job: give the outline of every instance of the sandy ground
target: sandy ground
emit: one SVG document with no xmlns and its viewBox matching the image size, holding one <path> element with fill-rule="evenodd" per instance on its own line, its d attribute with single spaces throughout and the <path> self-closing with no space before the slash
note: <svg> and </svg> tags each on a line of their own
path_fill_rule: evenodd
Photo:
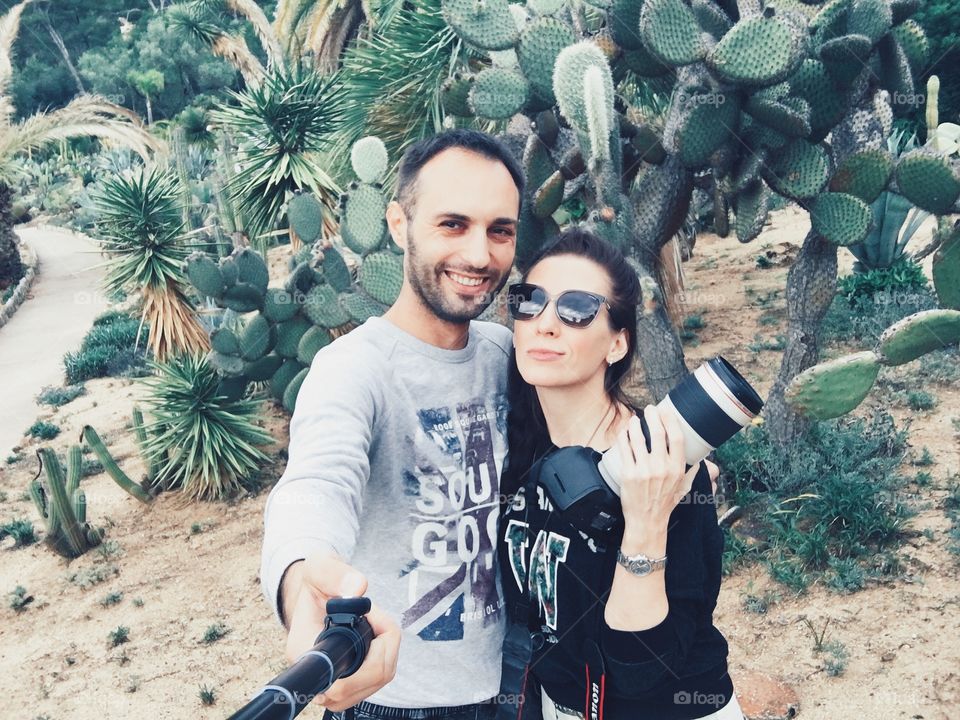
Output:
<svg viewBox="0 0 960 720">
<path fill-rule="evenodd" d="M 150 507 L 139 504 L 103 474 L 84 479 L 91 519 L 118 545 L 117 554 L 93 552 L 68 563 L 40 545 L 13 550 L 9 538 L 0 549 L 0 591 L 23 585 L 35 599 L 22 614 L 0 606 L 0 692 L 3 718 L 223 718 L 244 703 L 254 690 L 283 668 L 283 634 L 259 592 L 258 567 L 265 491 L 227 503 L 185 504 L 174 496 L 161 496 Z M 715 621 L 729 639 L 731 671 L 758 670 L 784 678 L 800 695 L 802 719 L 960 718 L 960 565 L 945 549 L 948 524 L 942 505 L 948 475 L 960 471 L 960 450 L 950 420 L 960 414 L 959 389 L 936 387 L 937 407 L 914 416 L 912 445 L 929 448 L 936 460 L 931 485 L 918 490 L 912 537 L 904 547 L 905 577 L 846 597 L 815 587 L 798 599 L 758 568 L 742 569 L 725 581 Z M 806 216 L 790 209 L 774 214 L 771 224 L 753 244 L 741 245 L 733 238 L 699 237 L 693 258 L 685 265 L 689 314 L 702 313 L 701 345 L 688 348 L 688 366 L 719 353 L 726 355 L 765 395 L 779 366 L 779 352 L 747 350 L 757 332 L 770 339 L 787 325 L 760 325 L 762 313 L 782 313 L 785 272 L 806 230 Z M 130 410 L 142 391 L 135 381 L 108 379 L 88 382 L 88 393 L 58 410 L 37 408 L 27 415 L 55 419 L 64 432 L 50 444 L 63 452 L 85 422 L 96 426 L 125 471 L 136 479 L 144 472 L 129 429 Z M 23 447 L 26 460 L 11 466 L 0 464 L 0 520 L 27 516 L 42 526 L 24 488 L 37 471 L 34 442 Z M 831 678 L 824 671 L 803 618 L 809 618 L 819 630 L 829 618 L 828 639 L 843 641 L 850 655 L 845 674 Z M 287 419 L 267 404 L 263 420 L 278 442 L 273 450 L 285 448 Z M 746 594 L 762 595 L 769 590 L 781 595 L 763 615 L 744 611 Z M 206 628 L 223 621 L 230 633 L 211 645 L 199 641 Z M 85 590 L 69 577 L 99 569 L 105 579 Z M 121 625 L 129 627 L 129 642 L 110 648 L 107 633 Z M 204 707 L 197 696 L 202 684 L 216 690 L 216 705 Z M 106 607 L 100 602 L 111 592 L 123 592 L 120 602 Z M 755 257 L 768 254 L 774 266 L 757 269 Z M 319 709 L 310 707 L 301 717 L 320 718 Z M 756 299 L 779 290 L 763 307 Z M 279 476 L 284 462 L 278 459 L 272 476 Z M 928 528 L 934 531 L 932 541 L 920 533 Z M 842 268 L 853 264 L 845 252 Z M 921 231 L 918 246 L 930 235 Z M 898 420 L 910 412 L 896 410 Z"/>
</svg>

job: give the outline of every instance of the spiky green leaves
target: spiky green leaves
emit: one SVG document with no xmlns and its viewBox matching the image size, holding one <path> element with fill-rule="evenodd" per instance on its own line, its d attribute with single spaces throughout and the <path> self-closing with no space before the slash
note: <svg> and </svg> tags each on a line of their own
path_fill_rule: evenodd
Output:
<svg viewBox="0 0 960 720">
<path fill-rule="evenodd" d="M 508 7 L 507 0 L 443 0 L 441 7 L 444 18 L 459 36 L 474 46 L 486 50 L 503 50 L 515 45 L 518 39 L 517 27 Z"/>
<path fill-rule="evenodd" d="M 787 78 L 803 59 L 802 37 L 793 25 L 776 17 L 769 6 L 762 15 L 743 18 L 735 25 L 708 54 L 706 60 L 708 66 L 729 82 L 750 85 L 772 85 Z"/>
<path fill-rule="evenodd" d="M 821 420 L 838 417 L 851 411 L 859 405 L 869 392 L 879 372 L 880 365 L 876 354 L 870 350 L 842 357 L 812 367 L 797 375 L 785 390 L 785 400 L 799 413 Z"/>
<path fill-rule="evenodd" d="M 864 240 L 871 226 L 872 218 L 870 207 L 859 198 L 845 193 L 829 192 L 820 195 L 811 207 L 811 228 L 828 241 L 841 246 L 857 243 Z"/>
</svg>

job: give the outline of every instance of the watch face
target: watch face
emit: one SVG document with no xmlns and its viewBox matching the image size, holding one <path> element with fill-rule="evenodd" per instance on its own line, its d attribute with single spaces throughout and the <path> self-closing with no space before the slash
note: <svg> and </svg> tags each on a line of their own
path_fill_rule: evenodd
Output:
<svg viewBox="0 0 960 720">
<path fill-rule="evenodd" d="M 638 575 L 648 575 L 652 570 L 652 565 L 648 559 L 640 559 L 633 562 L 633 572 Z"/>
</svg>

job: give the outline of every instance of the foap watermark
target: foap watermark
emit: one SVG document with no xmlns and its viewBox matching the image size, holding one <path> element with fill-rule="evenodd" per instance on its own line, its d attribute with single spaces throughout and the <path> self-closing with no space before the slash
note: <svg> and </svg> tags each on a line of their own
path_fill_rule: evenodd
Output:
<svg viewBox="0 0 960 720">
<path fill-rule="evenodd" d="M 674 694 L 673 701 L 675 705 L 687 705 L 708 706 L 716 708 L 724 707 L 729 699 L 726 695 L 719 693 L 702 693 L 698 691 L 691 692 L 685 691 L 681 691 Z"/>
<path fill-rule="evenodd" d="M 892 94 L 890 99 L 891 105 L 897 106 L 916 107 L 925 105 L 926 99 L 924 94 L 920 93 L 906 93 L 897 91 Z"/>
<path fill-rule="evenodd" d="M 691 93 L 691 94 L 681 91 L 677 95 L 678 102 L 683 105 L 710 105 L 719 106 L 725 104 L 725 94 L 717 92 Z"/>
</svg>

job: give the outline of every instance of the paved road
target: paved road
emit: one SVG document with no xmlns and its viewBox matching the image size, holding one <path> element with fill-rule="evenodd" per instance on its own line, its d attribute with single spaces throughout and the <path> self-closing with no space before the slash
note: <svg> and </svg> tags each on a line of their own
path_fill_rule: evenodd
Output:
<svg viewBox="0 0 960 720">
<path fill-rule="evenodd" d="M 0 332 L 0 462 L 22 441 L 24 431 L 34 422 L 40 412 L 34 397 L 45 386 L 65 383 L 62 358 L 66 352 L 76 350 L 96 317 L 107 309 L 107 300 L 100 288 L 104 268 L 92 268 L 104 261 L 96 245 L 86 237 L 52 227 L 16 229 L 19 236 L 34 249 L 39 259 L 38 272 L 27 298 Z"/>
</svg>

